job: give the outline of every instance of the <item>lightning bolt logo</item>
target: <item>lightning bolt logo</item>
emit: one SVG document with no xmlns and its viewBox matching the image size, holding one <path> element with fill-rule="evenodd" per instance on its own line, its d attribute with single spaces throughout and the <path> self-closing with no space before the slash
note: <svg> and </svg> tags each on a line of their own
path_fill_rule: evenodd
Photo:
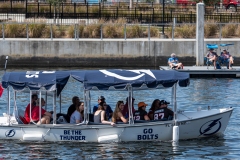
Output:
<svg viewBox="0 0 240 160">
<path fill-rule="evenodd" d="M 5 134 L 6 137 L 13 137 L 15 134 L 15 130 L 13 129 L 6 131 Z"/>
<path fill-rule="evenodd" d="M 106 75 L 117 78 L 123 80 L 131 81 L 132 80 L 136 80 L 142 77 L 146 74 L 154 78 L 155 80 L 156 78 L 153 73 L 149 70 L 126 70 L 132 72 L 139 74 L 140 75 L 138 75 L 134 77 L 126 77 L 119 75 L 115 73 L 109 72 L 111 71 L 103 70 L 98 70 L 101 72 L 105 74 Z"/>
<path fill-rule="evenodd" d="M 202 125 L 199 131 L 200 133 L 199 137 L 200 136 L 203 135 L 207 136 L 212 135 L 216 133 L 220 130 L 221 126 L 221 124 L 220 119 L 222 118 L 220 118 L 218 119 L 209 121 Z"/>
</svg>

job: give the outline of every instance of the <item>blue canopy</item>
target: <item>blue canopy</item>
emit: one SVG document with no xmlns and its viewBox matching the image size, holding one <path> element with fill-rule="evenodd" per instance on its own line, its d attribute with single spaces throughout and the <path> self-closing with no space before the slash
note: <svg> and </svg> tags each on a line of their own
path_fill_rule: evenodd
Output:
<svg viewBox="0 0 240 160">
<path fill-rule="evenodd" d="M 90 90 L 96 88 L 100 90 L 107 90 L 113 88 L 117 90 L 120 89 L 120 90 L 125 89 L 127 85 L 131 85 L 135 89 L 141 89 L 143 85 L 148 88 L 156 88 L 160 86 L 167 87 L 172 87 L 175 83 L 179 83 L 179 86 L 184 87 L 189 86 L 189 73 L 179 72 L 173 70 L 169 71 L 159 70 L 126 70 L 115 69 L 110 70 L 84 70 L 62 71 L 38 71 L 16 72 L 8 72 L 3 75 L 2 82 L 2 87 L 6 88 L 11 85 L 15 90 L 21 90 L 25 88 L 29 88 L 31 90 L 37 90 L 44 89 L 49 91 L 57 89 L 58 96 L 66 84 L 70 76 L 79 82 L 83 83 L 85 89 Z"/>
<path fill-rule="evenodd" d="M 60 93 L 66 84 L 70 76 L 69 72 L 67 71 L 27 71 L 23 72 L 7 72 L 3 75 L 2 80 L 2 84 L 3 88 L 7 88 L 8 86 L 12 86 L 14 90 L 23 90 L 24 88 L 28 88 L 31 90 L 37 90 L 44 89 L 48 91 L 52 91 L 57 89 L 57 93 L 60 94 Z"/>
<path fill-rule="evenodd" d="M 207 48 L 210 49 L 218 49 L 218 45 L 216 44 L 207 44 Z"/>
<path fill-rule="evenodd" d="M 230 46 L 231 45 L 235 45 L 233 44 L 220 44 L 221 47 Z"/>
</svg>

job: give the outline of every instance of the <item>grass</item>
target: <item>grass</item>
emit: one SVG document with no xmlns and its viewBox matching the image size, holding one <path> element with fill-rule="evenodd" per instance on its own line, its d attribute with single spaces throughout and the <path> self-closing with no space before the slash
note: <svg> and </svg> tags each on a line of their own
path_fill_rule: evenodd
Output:
<svg viewBox="0 0 240 160">
<path fill-rule="evenodd" d="M 239 27 L 238 25 L 234 24 L 226 24 L 226 25 L 222 27 L 222 36 L 223 38 L 227 38 L 231 37 L 236 36 L 236 32 Z"/>
<path fill-rule="evenodd" d="M 101 38 L 101 29 L 103 38 L 124 38 L 126 28 L 126 38 L 147 38 L 148 36 L 149 29 L 148 25 L 142 25 L 137 22 L 131 24 L 127 24 L 127 19 L 119 18 L 121 19 L 111 20 L 107 21 L 102 19 L 91 24 L 80 23 L 76 25 L 52 25 L 52 34 L 53 38 L 74 38 L 77 33 L 79 38 Z M 36 23 L 28 23 L 28 32 L 29 38 L 51 38 L 51 25 L 47 24 L 45 19 L 36 19 Z M 27 36 L 26 24 L 8 23 L 4 23 L 4 34 L 6 38 L 26 38 Z M 196 38 L 196 26 L 192 24 L 177 24 L 174 31 L 174 38 Z M 222 37 L 226 38 L 233 37 L 240 37 L 240 25 L 236 24 L 226 24 L 222 26 Z M 209 21 L 204 25 L 205 38 L 219 38 L 219 26 L 213 21 Z M 159 37 L 162 30 L 162 26 L 150 26 L 150 37 L 152 38 Z M 172 36 L 172 25 L 168 25 L 170 26 L 165 26 L 165 33 L 170 39 Z M 0 38 L 2 37 L 2 33 L 0 30 Z M 2 25 L 0 25 L 0 29 L 2 31 Z"/>
<path fill-rule="evenodd" d="M 216 35 L 219 29 L 217 24 L 215 23 L 213 22 L 215 21 L 210 20 L 212 21 L 206 21 L 209 22 L 204 25 L 204 29 L 205 37 L 208 38 L 206 37 L 211 37 Z"/>
<path fill-rule="evenodd" d="M 175 29 L 176 32 L 174 33 L 174 37 L 183 38 L 191 38 L 195 37 L 196 33 L 196 27 L 197 26 L 193 25 L 184 24 L 184 25 Z"/>
</svg>

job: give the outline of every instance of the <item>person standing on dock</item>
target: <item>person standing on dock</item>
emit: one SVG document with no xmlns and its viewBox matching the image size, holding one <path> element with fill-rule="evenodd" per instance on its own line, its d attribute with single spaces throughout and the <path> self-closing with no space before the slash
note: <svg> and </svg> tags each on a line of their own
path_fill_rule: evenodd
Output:
<svg viewBox="0 0 240 160">
<path fill-rule="evenodd" d="M 172 53 L 170 58 L 168 60 L 169 67 L 172 69 L 183 69 L 183 64 L 179 62 L 178 58 L 177 58 L 175 53 Z"/>
</svg>

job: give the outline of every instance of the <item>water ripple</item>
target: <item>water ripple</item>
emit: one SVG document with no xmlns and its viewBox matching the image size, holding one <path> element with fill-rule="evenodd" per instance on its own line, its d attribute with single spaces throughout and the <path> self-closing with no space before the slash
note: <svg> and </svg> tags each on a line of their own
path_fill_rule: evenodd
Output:
<svg viewBox="0 0 240 160">
<path fill-rule="evenodd" d="M 240 110 L 239 106 L 240 102 L 239 95 L 240 86 L 239 79 L 191 79 L 190 87 L 184 88 L 177 87 L 177 101 L 179 109 L 184 110 L 196 110 L 198 106 L 205 108 L 210 105 L 211 108 L 230 107 L 234 107 L 234 111 L 227 128 L 223 137 L 213 137 L 209 138 L 180 141 L 179 146 L 173 147 L 170 142 L 163 142 L 159 141 L 151 142 L 111 143 L 107 144 L 89 143 L 57 142 L 39 142 L 29 143 L 20 141 L 0 140 L 0 159 L 60 159 L 64 160 L 73 159 L 185 159 L 214 159 L 239 159 L 240 155 Z M 153 100 L 157 98 L 166 100 L 171 102 L 172 89 L 167 89 L 165 90 L 143 91 L 134 92 L 135 101 L 135 109 L 139 101 L 144 101 L 148 104 L 147 109 L 149 109 Z M 67 84 L 63 92 L 62 101 L 62 111 L 65 112 L 71 103 L 71 97 L 78 95 L 82 99 L 83 97 L 81 84 L 78 83 L 72 79 L 69 79 L 71 83 Z M 115 103 L 119 100 L 125 100 L 127 96 L 125 92 L 114 92 L 92 91 L 92 107 L 97 102 L 97 98 L 100 94 L 105 96 L 108 104 L 114 109 L 115 107 Z M 26 106 L 29 100 L 29 94 L 17 94 L 18 101 L 17 102 L 19 108 L 25 109 Z M 0 113 L 4 112 L 7 104 L 6 97 L 6 92 L 4 92 L 0 102 Z M 79 88 L 79 92 L 71 92 L 77 88 Z M 51 106 L 51 98 L 49 104 Z M 173 107 L 171 103 L 169 107 Z M 3 74 L 0 71 L 0 76 Z"/>
</svg>

